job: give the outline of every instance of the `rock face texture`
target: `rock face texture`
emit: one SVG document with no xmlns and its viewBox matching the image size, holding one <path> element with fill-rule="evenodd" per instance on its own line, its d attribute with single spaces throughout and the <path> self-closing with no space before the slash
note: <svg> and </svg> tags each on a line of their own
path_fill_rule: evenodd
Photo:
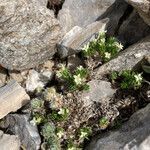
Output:
<svg viewBox="0 0 150 150">
<path fill-rule="evenodd" d="M 65 0 L 62 10 L 59 13 L 58 18 L 60 21 L 60 23 L 63 28 L 65 33 L 71 30 L 73 28 L 71 27 L 78 26 L 83 27 L 88 25 L 89 24 L 93 22 L 105 12 L 115 1 L 115 0 L 80 0 Z"/>
<path fill-rule="evenodd" d="M 0 132 L 0 150 L 20 150 L 20 142 L 18 136 L 11 135 L 5 134 L 1 131 Z"/>
<path fill-rule="evenodd" d="M 150 147 L 150 127 L 149 129 L 150 121 L 150 103 L 148 106 L 143 109 L 140 110 L 133 115 L 128 122 L 121 127 L 118 131 L 109 132 L 103 135 L 101 135 L 101 137 L 94 139 L 92 143 L 88 146 L 86 150 L 127 150 L 148 150 Z"/>
<path fill-rule="evenodd" d="M 39 3 L 34 0 L 0 0 L 0 17 L 1 15 L 0 22 L 0 64 L 6 68 L 13 70 L 21 70 L 33 67 L 45 61 L 53 56 L 55 52 L 55 45 L 59 40 L 61 27 L 60 29 L 59 22 L 54 18 L 54 14 L 43 5 Z"/>
<path fill-rule="evenodd" d="M 110 73 L 112 71 L 119 71 L 129 69 L 134 69 L 139 66 L 138 65 L 138 64 L 144 57 L 145 56 L 150 54 L 150 36 L 147 37 L 138 43 L 135 44 L 131 46 L 122 52 L 115 58 L 111 60 L 107 63 L 103 65 L 99 68 L 96 71 L 96 78 L 100 78 L 105 74 Z"/>
<path fill-rule="evenodd" d="M 140 15 L 149 26 L 150 24 L 150 0 L 125 0 L 130 4 L 138 11 Z"/>
</svg>

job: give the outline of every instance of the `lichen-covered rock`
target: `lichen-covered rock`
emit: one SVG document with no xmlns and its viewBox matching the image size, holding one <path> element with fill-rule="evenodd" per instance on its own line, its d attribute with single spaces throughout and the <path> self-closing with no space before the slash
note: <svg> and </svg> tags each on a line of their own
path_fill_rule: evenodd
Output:
<svg viewBox="0 0 150 150">
<path fill-rule="evenodd" d="M 6 68 L 13 70 L 21 70 L 33 67 L 45 61 L 53 56 L 55 52 L 55 44 L 59 41 L 61 33 L 60 32 L 61 28 L 60 28 L 59 23 L 55 18 L 53 12 L 47 9 L 46 6 L 40 4 L 34 0 L 0 0 L 0 17 L 1 15 L 0 22 L 0 64 Z"/>
<path fill-rule="evenodd" d="M 138 11 L 140 15 L 149 26 L 150 26 L 150 0 L 125 0 L 130 4 Z"/>
<path fill-rule="evenodd" d="M 93 22 L 105 12 L 115 1 L 116 0 L 65 0 L 62 10 L 59 13 L 58 18 L 60 21 L 61 26 L 62 26 L 65 33 L 71 30 L 73 28 L 71 27 L 77 26 L 84 27 Z"/>
</svg>

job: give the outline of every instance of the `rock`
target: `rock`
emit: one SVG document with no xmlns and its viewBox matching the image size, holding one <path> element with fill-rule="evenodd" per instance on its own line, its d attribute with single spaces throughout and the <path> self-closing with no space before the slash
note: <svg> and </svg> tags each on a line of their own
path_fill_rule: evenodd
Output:
<svg viewBox="0 0 150 150">
<path fill-rule="evenodd" d="M 2 132 L 4 131 L 0 131 L 0 150 L 20 150 L 20 141 L 18 137 L 19 136 L 5 134 Z"/>
<path fill-rule="evenodd" d="M 0 32 L 0 64 L 6 68 L 10 70 L 21 70 L 30 68 L 34 67 L 39 64 L 42 63 L 53 56 L 56 50 L 55 49 L 56 44 L 59 40 L 61 35 L 59 23 L 55 18 L 53 12 L 47 9 L 46 7 L 39 4 L 33 0 L 28 1 L 28 0 L 0 0 L 1 5 L 0 6 L 0 16 L 1 14 L 0 23 L 1 27 Z"/>
<path fill-rule="evenodd" d="M 69 1 L 71 0 L 65 0 L 64 4 L 63 5 L 62 10 L 59 11 L 58 18 L 60 21 L 61 26 L 62 26 L 65 33 L 66 33 L 71 30 L 74 26 L 77 26 L 84 27 L 93 22 L 105 12 L 115 1 L 116 0 L 93 0 L 95 1 L 87 0 L 75 0 Z"/>
<path fill-rule="evenodd" d="M 34 70 L 30 70 L 26 81 L 26 90 L 30 92 L 33 92 L 36 88 L 40 87 L 44 87 L 44 83 L 41 81 L 40 80 L 39 73 L 38 72 Z"/>
<path fill-rule="evenodd" d="M 17 81 L 17 82 L 22 84 L 25 79 L 26 81 L 28 71 L 20 71 L 22 72 L 18 71 L 11 71 L 10 69 L 9 74 L 10 80 L 13 80 Z"/>
<path fill-rule="evenodd" d="M 128 19 L 122 23 L 122 24 L 119 29 L 117 36 L 119 40 L 120 40 L 122 44 L 127 46 L 130 45 L 131 45 L 137 42 L 143 38 L 149 35 L 150 35 L 150 28 L 143 20 L 138 14 L 135 10 L 130 14 L 130 15 Z"/>
<path fill-rule="evenodd" d="M 39 73 L 36 71 L 32 69 L 31 71 L 30 69 L 26 82 L 26 90 L 30 92 L 34 92 L 35 89 L 39 87 L 43 87 L 42 88 L 52 79 L 53 74 L 52 72 L 47 70 L 48 71 L 44 71 L 40 73 Z"/>
<path fill-rule="evenodd" d="M 107 30 L 107 34 L 110 36 L 115 36 L 115 35 L 117 31 L 120 26 L 121 22 L 122 24 L 123 19 L 125 19 L 124 15 L 126 15 L 126 12 L 130 13 L 130 9 L 131 5 L 130 7 L 129 4 L 123 0 L 116 0 L 107 10 L 105 13 L 100 16 L 97 20 L 101 20 L 107 18 L 109 18 L 109 22 L 108 22 L 106 30 Z"/>
<path fill-rule="evenodd" d="M 69 70 L 73 71 L 78 67 L 82 65 L 83 65 L 83 61 L 76 55 L 71 55 L 73 56 L 69 56 L 67 62 L 68 62 L 67 65 L 68 69 L 69 67 Z"/>
<path fill-rule="evenodd" d="M 5 119 L 3 123 L 3 128 L 7 128 L 8 131 L 16 135 L 20 138 L 21 144 L 26 150 L 38 150 L 40 149 L 41 139 L 38 131 L 37 126 L 30 124 L 29 119 L 30 118 L 26 115 L 25 115 L 12 114 L 8 115 Z"/>
<path fill-rule="evenodd" d="M 96 137 L 86 149 L 87 150 L 120 150 L 118 149 L 127 150 L 148 150 L 150 147 L 150 130 L 149 126 L 150 122 L 150 103 L 148 106 L 138 111 L 134 114 L 132 116 L 129 121 L 124 124 L 121 128 L 116 131 L 110 131 L 104 134 L 102 134 L 98 137 Z"/>
<path fill-rule="evenodd" d="M 139 13 L 139 14 L 149 26 L 150 24 L 150 0 L 125 0 L 134 7 Z"/>
<path fill-rule="evenodd" d="M 70 55 L 72 55 L 81 51 L 81 49 L 86 43 L 90 41 L 90 40 L 94 35 L 100 31 L 101 31 L 101 32 L 105 30 L 106 25 L 108 21 L 108 19 L 103 19 L 105 20 L 97 21 L 91 24 L 84 28 L 83 28 L 76 26 L 66 34 L 62 40 L 60 42 L 57 47 L 58 49 L 58 53 L 61 58 L 64 58 Z"/>
<path fill-rule="evenodd" d="M 0 89 L 0 119 L 7 115 L 8 113 L 17 111 L 19 109 L 23 106 L 29 102 L 30 98 L 23 88 L 15 81 L 12 81 L 10 82 L 5 86 L 1 88 Z"/>
<path fill-rule="evenodd" d="M 5 68 L 1 67 L 0 68 L 0 87 L 4 86 L 6 84 L 7 74 L 7 70 Z"/>
<path fill-rule="evenodd" d="M 100 103 L 106 102 L 109 103 L 108 100 L 109 102 L 110 98 L 112 98 L 114 94 L 117 91 L 111 87 L 111 83 L 106 81 L 100 80 L 93 80 L 88 83 L 90 87 L 90 90 L 89 91 L 85 91 L 83 92 L 81 97 L 83 102 L 84 102 L 84 107 L 90 106 L 91 105 L 95 102 Z"/>
<path fill-rule="evenodd" d="M 111 73 L 113 71 L 120 71 L 128 69 L 134 69 L 138 68 L 138 64 L 140 63 L 144 56 L 150 54 L 150 50 L 149 52 L 150 46 L 150 38 L 149 36 L 147 37 L 138 43 L 135 44 L 131 46 L 122 52 L 115 58 L 111 60 L 107 63 L 98 68 L 95 72 L 96 72 L 95 76 L 97 77 L 95 78 L 101 78 L 104 74 Z"/>
</svg>

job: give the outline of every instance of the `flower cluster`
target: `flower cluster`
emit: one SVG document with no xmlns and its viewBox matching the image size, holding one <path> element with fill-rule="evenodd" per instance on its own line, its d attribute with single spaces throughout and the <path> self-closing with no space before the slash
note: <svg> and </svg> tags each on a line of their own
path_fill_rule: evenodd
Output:
<svg viewBox="0 0 150 150">
<path fill-rule="evenodd" d="M 88 72 L 87 69 L 86 69 L 81 66 L 77 67 L 77 68 L 73 73 L 73 75 L 63 64 L 58 72 L 57 70 L 57 77 L 63 80 L 67 83 L 69 90 L 88 90 L 89 86 L 87 85 L 86 80 L 88 76 Z"/>
<path fill-rule="evenodd" d="M 118 79 L 119 81 L 120 79 L 120 87 L 123 89 L 132 89 L 130 88 L 136 89 L 140 88 L 142 86 L 143 78 L 141 73 L 137 73 L 131 70 L 123 70 L 123 71 L 119 73 L 117 72 L 112 72 L 111 76 L 111 80 L 114 81 Z"/>
<path fill-rule="evenodd" d="M 117 41 L 117 39 L 113 37 L 106 38 L 106 32 L 99 32 L 99 33 L 96 39 L 93 40 L 86 45 L 84 46 L 82 50 L 85 57 L 89 57 L 93 56 L 97 54 L 99 54 L 102 59 L 104 62 L 108 61 L 117 55 L 119 51 L 123 49 L 123 45 Z"/>
</svg>

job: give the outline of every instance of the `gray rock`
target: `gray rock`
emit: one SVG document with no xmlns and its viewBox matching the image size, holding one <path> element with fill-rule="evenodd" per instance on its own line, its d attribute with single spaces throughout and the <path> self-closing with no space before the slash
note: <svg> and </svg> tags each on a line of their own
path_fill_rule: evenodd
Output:
<svg viewBox="0 0 150 150">
<path fill-rule="evenodd" d="M 65 0 L 64 4 L 63 5 L 62 10 L 59 11 L 58 18 L 60 21 L 61 26 L 62 26 L 65 33 L 66 33 L 71 30 L 74 26 L 77 26 L 84 27 L 93 22 L 107 10 L 115 1 L 115 0 L 80 0 Z"/>
<path fill-rule="evenodd" d="M 61 29 L 58 22 L 55 18 L 53 12 L 47 9 L 45 6 L 38 4 L 38 2 L 34 3 L 36 1 L 30 0 L 19 0 L 21 1 L 15 0 L 0 0 L 1 5 L 0 6 L 0 15 L 2 16 L 0 19 L 0 64 L 6 68 L 13 70 L 20 70 L 29 68 L 34 67 L 39 64 L 45 61 L 53 56 L 55 52 L 55 47 L 60 38 L 60 31 Z"/>
<path fill-rule="evenodd" d="M 117 36 L 120 41 L 121 41 L 123 45 L 127 45 L 125 46 L 131 45 L 137 42 L 143 38 L 149 35 L 150 35 L 150 28 L 143 20 L 135 10 L 130 14 L 130 15 L 128 19 L 122 23 L 122 24 L 119 29 Z"/>
<path fill-rule="evenodd" d="M 4 86 L 6 84 L 7 76 L 7 70 L 4 68 L 0 67 L 0 87 Z"/>
<path fill-rule="evenodd" d="M 115 131 L 111 131 L 101 135 L 98 137 L 96 137 L 86 149 L 87 150 L 128 150 L 149 150 L 150 148 L 150 127 L 149 129 L 150 121 L 150 103 L 148 106 L 140 110 L 134 114 L 132 116 L 129 121 L 124 124 L 119 130 Z"/>
<path fill-rule="evenodd" d="M 52 71 L 48 71 L 48 69 L 46 72 L 46 70 L 40 73 L 39 73 L 33 69 L 31 71 L 30 69 L 28 76 L 27 75 L 26 86 L 26 90 L 30 92 L 33 92 L 36 88 L 40 87 L 42 88 L 52 79 L 53 75 Z"/>
<path fill-rule="evenodd" d="M 58 53 L 61 58 L 64 58 L 70 55 L 72 55 L 76 53 L 81 51 L 81 49 L 83 46 L 85 44 L 90 41 L 90 40 L 94 35 L 100 31 L 104 31 L 107 23 L 108 21 L 108 19 L 104 19 L 104 20 L 93 22 L 95 23 L 90 24 L 86 27 L 85 28 L 81 28 L 77 26 L 76 26 L 66 34 L 62 40 L 60 42 L 57 47 L 58 47 Z"/>
<path fill-rule="evenodd" d="M 138 11 L 140 15 L 149 26 L 150 24 L 150 0 L 125 0 L 130 4 Z"/>
<path fill-rule="evenodd" d="M 38 131 L 37 126 L 30 124 L 29 119 L 30 118 L 26 115 L 11 114 L 11 115 L 6 116 L 6 120 L 5 118 L 3 125 L 3 128 L 7 128 L 8 131 L 16 135 L 20 138 L 21 144 L 26 150 L 39 150 L 41 142 L 41 139 Z"/>
<path fill-rule="evenodd" d="M 93 104 L 94 102 L 99 103 L 104 103 L 102 102 L 106 103 L 105 102 L 109 103 L 110 97 L 111 99 L 116 91 L 116 90 L 111 87 L 111 83 L 106 81 L 98 80 L 93 80 L 88 83 L 90 87 L 90 90 L 89 91 L 85 91 L 83 92 L 81 97 L 84 104 L 84 107 L 87 107 Z"/>
<path fill-rule="evenodd" d="M 138 66 L 141 61 L 145 55 L 149 55 L 150 53 L 150 38 L 149 36 L 147 37 L 138 43 L 135 44 L 131 46 L 122 52 L 115 58 L 111 60 L 107 63 L 103 65 L 96 70 L 95 69 L 96 74 L 96 78 L 100 78 L 105 74 L 110 73 L 112 71 L 120 71 L 128 69 L 134 69 L 138 68 Z"/>
<path fill-rule="evenodd" d="M 20 141 L 18 137 L 19 136 L 4 134 L 3 131 L 0 130 L 0 150 L 20 150 Z"/>
<path fill-rule="evenodd" d="M 105 18 L 109 18 L 109 22 L 108 22 L 106 30 L 107 30 L 107 34 L 110 36 L 115 36 L 116 32 L 117 32 L 119 27 L 123 20 L 121 20 L 126 18 L 124 16 L 128 10 L 128 14 L 129 12 L 129 4 L 123 0 L 116 0 L 107 10 L 105 13 L 100 16 L 97 20 L 100 20 Z"/>
</svg>

